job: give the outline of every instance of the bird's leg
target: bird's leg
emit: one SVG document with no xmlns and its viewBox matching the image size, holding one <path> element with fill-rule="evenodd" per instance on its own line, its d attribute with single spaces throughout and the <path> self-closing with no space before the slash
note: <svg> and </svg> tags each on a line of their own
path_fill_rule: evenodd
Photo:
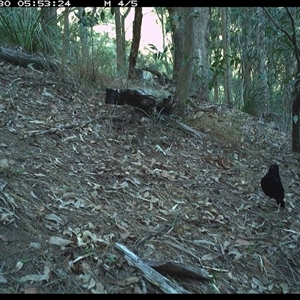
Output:
<svg viewBox="0 0 300 300">
<path fill-rule="evenodd" d="M 277 212 L 281 212 L 280 211 L 281 204 L 279 202 L 278 207 L 278 208 Z"/>
</svg>

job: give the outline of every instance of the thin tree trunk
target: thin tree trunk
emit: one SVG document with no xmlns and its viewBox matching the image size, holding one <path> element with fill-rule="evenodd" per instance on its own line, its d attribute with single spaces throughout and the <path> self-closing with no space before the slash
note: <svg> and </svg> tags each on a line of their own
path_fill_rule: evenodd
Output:
<svg viewBox="0 0 300 300">
<path fill-rule="evenodd" d="M 256 85 L 259 92 L 259 103 L 265 103 L 265 108 L 261 105 L 256 105 L 257 114 L 261 114 L 265 111 L 269 111 L 269 100 L 268 79 L 266 67 L 267 65 L 267 60 L 265 46 L 266 41 L 265 36 L 265 22 L 263 13 L 262 8 L 257 8 L 257 11 L 259 19 L 257 27 L 256 42 L 257 46 L 256 48 L 258 52 L 258 65 L 256 77 Z"/>
<path fill-rule="evenodd" d="M 250 39 L 250 29 L 252 30 L 251 26 L 250 25 L 250 19 L 252 16 L 252 8 L 245 8 L 247 17 L 243 16 L 241 18 L 241 25 L 244 31 L 240 33 L 243 35 L 243 46 L 240 47 L 244 50 L 242 50 L 242 64 L 243 92 L 242 96 L 243 98 L 243 110 L 249 113 L 252 105 L 250 96 L 251 92 L 252 80 L 251 76 L 252 68 L 252 63 L 250 59 L 249 51 L 253 46 L 251 45 L 252 41 Z"/>
<path fill-rule="evenodd" d="M 126 56 L 125 37 L 125 20 L 130 11 L 130 7 L 129 6 L 123 16 L 122 14 L 119 7 L 115 7 L 114 10 L 115 14 L 116 34 L 117 64 L 117 73 L 120 74 L 124 74 L 126 67 Z"/>
<path fill-rule="evenodd" d="M 57 23 L 57 8 L 53 7 L 49 7 L 45 8 L 41 8 L 41 21 L 42 19 L 41 25 L 43 29 L 43 33 L 48 37 L 44 40 L 47 41 L 43 47 L 44 52 L 50 55 L 54 54 L 55 47 L 53 43 L 53 36 L 55 36 L 59 31 Z"/>
<path fill-rule="evenodd" d="M 66 62 L 66 58 L 68 57 L 70 49 L 69 34 L 70 36 L 69 18 L 70 8 L 65 8 L 64 12 L 63 13 L 63 26 L 62 45 L 62 59 L 63 73 L 65 72 Z"/>
<path fill-rule="evenodd" d="M 81 52 L 82 58 L 87 61 L 89 57 L 89 51 L 88 44 L 89 46 L 88 30 L 88 26 L 83 26 L 83 24 L 81 21 L 80 26 L 80 34 Z M 78 8 L 79 16 L 83 16 L 83 13 L 85 9 L 84 7 L 80 7 Z"/>
<path fill-rule="evenodd" d="M 162 39 L 163 45 L 162 43 L 163 51 L 164 51 L 166 47 L 166 25 L 168 24 L 166 14 L 166 8 L 162 7 L 158 8 L 159 7 L 155 8 L 157 15 L 158 18 L 160 22 L 161 27 Z M 166 72 L 166 74 L 170 74 L 172 69 L 171 70 L 171 65 L 169 64 L 167 55 L 163 55 L 162 60 L 162 62 L 165 68 Z"/>
<path fill-rule="evenodd" d="M 141 27 L 143 14 L 142 13 L 142 7 L 136 7 L 135 10 L 135 15 L 133 25 L 133 37 L 132 41 L 130 54 L 129 59 L 129 66 L 128 79 L 132 79 L 136 78 L 135 66 L 136 66 L 137 59 L 140 41 L 141 33 Z"/>
<path fill-rule="evenodd" d="M 193 12 L 194 26 L 195 42 L 194 40 L 193 57 L 197 59 L 193 61 L 194 68 L 193 69 L 193 83 L 197 92 L 199 99 L 203 101 L 209 101 L 209 95 L 208 80 L 209 76 L 208 53 L 208 32 L 210 16 L 210 8 L 206 7 L 195 7 Z"/>
<path fill-rule="evenodd" d="M 231 75 L 230 68 L 230 51 L 229 47 L 230 43 L 229 41 L 230 39 L 229 34 L 230 30 L 229 25 L 229 12 L 227 7 L 221 8 L 222 10 L 221 19 L 222 17 L 222 41 L 224 53 L 223 53 L 225 61 L 224 83 L 224 97 L 225 97 L 224 101 L 227 106 L 232 107 L 231 94 L 230 95 L 231 86 L 230 81 Z"/>
<path fill-rule="evenodd" d="M 184 49 L 183 48 L 183 38 L 181 38 L 185 35 L 182 33 L 182 29 L 179 25 L 181 17 L 179 14 L 179 8 L 177 7 L 167 7 L 169 14 L 172 31 L 173 53 L 173 80 L 175 84 L 177 84 L 180 70 L 183 58 L 182 55 Z"/>
</svg>

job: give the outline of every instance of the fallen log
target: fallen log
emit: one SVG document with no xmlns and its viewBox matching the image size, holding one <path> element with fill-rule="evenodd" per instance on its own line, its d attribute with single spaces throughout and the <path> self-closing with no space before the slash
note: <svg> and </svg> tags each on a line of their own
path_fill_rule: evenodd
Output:
<svg viewBox="0 0 300 300">
<path fill-rule="evenodd" d="M 16 65 L 24 67 L 28 67 L 28 65 L 32 65 L 35 69 L 39 69 L 56 70 L 58 62 L 53 60 L 54 59 L 47 58 L 41 55 L 35 54 L 37 55 L 33 55 L 26 52 L 22 49 L 14 49 L 2 47 L 0 45 L 0 59 L 1 59 L 10 63 L 14 65 Z"/>
<path fill-rule="evenodd" d="M 125 105 L 125 104 L 136 107 L 147 112 L 158 112 L 167 115 L 171 113 L 175 105 L 174 101 L 171 95 L 167 92 L 162 90 L 158 91 L 147 89 L 142 90 L 122 89 L 112 89 L 108 88 L 104 91 L 106 91 L 105 104 L 121 105 Z"/>
</svg>

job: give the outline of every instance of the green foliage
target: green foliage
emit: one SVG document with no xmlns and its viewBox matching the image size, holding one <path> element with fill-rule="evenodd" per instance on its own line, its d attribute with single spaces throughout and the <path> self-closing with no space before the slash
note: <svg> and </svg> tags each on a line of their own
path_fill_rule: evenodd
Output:
<svg viewBox="0 0 300 300">
<path fill-rule="evenodd" d="M 140 52 L 137 60 L 137 68 L 146 66 L 152 69 L 154 69 L 163 74 L 169 78 L 173 77 L 171 72 L 168 72 L 170 68 L 166 68 L 166 61 L 161 59 L 158 59 L 156 55 L 153 55 L 153 52 L 148 54 L 144 54 Z"/>
<path fill-rule="evenodd" d="M 28 52 L 33 53 L 42 49 L 43 39 L 43 35 L 41 30 L 40 21 L 41 15 L 40 11 L 36 8 L 1 8 L 0 13 L 0 40 L 2 45 L 7 46 L 20 46 Z"/>
<path fill-rule="evenodd" d="M 150 48 L 153 52 L 153 58 L 156 62 L 156 60 L 161 60 L 165 58 L 166 58 L 168 50 L 169 50 L 169 48 L 167 45 L 164 49 L 163 52 L 159 51 L 157 47 L 155 45 L 151 44 L 149 44 Z"/>
<path fill-rule="evenodd" d="M 145 65 L 149 66 L 152 65 L 152 69 L 153 68 L 163 73 L 166 73 L 167 77 L 171 78 L 172 76 L 172 68 L 169 67 L 172 65 L 172 58 L 171 60 L 172 55 L 171 52 L 172 50 L 169 44 L 167 47 L 166 45 L 162 52 L 154 45 L 153 44 L 149 44 L 150 50 L 150 56 L 141 54 L 143 57 L 144 62 L 145 60 Z"/>
<path fill-rule="evenodd" d="M 244 98 L 244 102 L 241 108 L 241 112 L 242 111 L 249 114 L 254 115 L 256 114 L 257 109 L 259 106 L 261 102 L 262 91 L 257 90 L 259 89 L 251 88 L 245 93 Z"/>
<path fill-rule="evenodd" d="M 72 43 L 72 49 L 71 55 L 73 63 L 72 64 L 72 69 L 76 72 L 78 77 L 82 80 L 88 82 L 98 84 L 100 80 L 100 76 L 103 74 L 110 74 L 112 75 L 116 73 L 116 65 L 112 62 L 116 62 L 116 54 L 115 45 L 109 37 L 107 33 L 101 35 L 95 34 L 94 40 L 93 51 L 90 49 L 89 57 L 83 58 L 81 54 L 81 47 L 79 43 Z"/>
<path fill-rule="evenodd" d="M 223 76 L 226 70 L 227 60 L 229 57 L 229 66 L 233 68 L 238 68 L 241 63 L 241 61 L 240 57 L 231 55 L 223 55 L 222 52 L 223 47 L 219 47 L 219 48 L 213 50 L 211 56 L 212 64 L 211 62 L 210 66 L 211 77 L 209 81 L 209 91 L 213 88 L 220 77 Z"/>
<path fill-rule="evenodd" d="M 290 93 L 295 87 L 298 80 L 295 69 L 296 61 L 292 41 L 287 35 L 272 24 L 260 8 L 249 8 L 233 7 L 229 10 L 229 27 L 225 29 L 229 36 L 228 52 L 224 52 L 222 40 L 223 29 L 222 18 L 222 8 L 211 8 L 211 18 L 208 38 L 210 67 L 207 73 L 202 72 L 201 62 L 193 57 L 193 83 L 196 88 L 207 83 L 209 90 L 215 90 L 217 97 L 222 98 L 224 89 L 224 76 L 228 63 L 230 68 L 232 101 L 234 106 L 248 113 L 252 114 L 267 107 L 281 116 L 284 112 L 289 119 L 289 106 L 285 104 L 284 99 L 290 99 Z M 68 46 L 67 57 L 68 62 L 82 80 L 97 82 L 99 75 L 104 74 L 116 75 L 116 50 L 115 39 L 104 33 L 94 33 L 93 26 L 114 21 L 114 8 L 89 8 L 85 7 L 84 10 L 73 9 L 74 14 L 70 14 L 71 20 L 67 37 Z M 42 51 L 49 42 L 53 44 L 58 56 L 61 46 L 61 32 L 53 31 L 50 42 L 43 30 L 45 25 L 42 21 L 41 10 L 37 8 L 0 8 L 0 45 L 12 47 L 19 46 L 31 53 Z M 149 44 L 149 54 L 139 53 L 137 60 L 137 68 L 146 66 L 172 77 L 173 54 L 173 44 L 168 33 L 172 32 L 171 20 L 174 26 L 178 25 L 180 20 L 184 16 L 169 16 L 165 7 L 155 7 L 164 38 L 162 50 L 153 44 Z M 300 8 L 289 8 L 290 17 L 286 8 L 273 7 L 266 9 L 280 27 L 292 37 L 293 27 L 291 19 L 295 21 L 295 36 L 296 42 L 300 43 L 299 35 L 300 27 Z M 80 42 L 83 28 L 87 30 L 87 58 L 82 52 L 83 46 Z M 130 41 L 126 41 L 127 57 L 130 47 Z M 257 86 L 260 81 L 265 82 L 265 86 Z M 265 94 L 270 94 L 270 99 L 263 99 Z M 259 32 L 263 32 L 263 38 L 259 40 Z M 197 13 L 193 14 L 189 17 L 198 17 Z M 51 33 L 51 23 L 48 29 Z M 58 28 L 62 29 L 62 22 Z"/>
<path fill-rule="evenodd" d="M 107 34 L 103 35 L 102 35 L 97 38 L 97 42 L 95 48 L 95 57 L 99 62 L 100 71 L 101 73 L 114 74 L 116 73 L 116 66 L 114 62 L 116 61 L 116 46 L 114 42 L 109 38 Z"/>
<path fill-rule="evenodd" d="M 105 19 L 105 11 L 103 10 L 101 10 L 100 14 L 95 11 L 94 9 L 90 10 L 87 10 L 87 11 L 84 9 L 81 14 L 77 12 L 74 13 L 75 15 L 78 19 L 78 24 L 80 24 L 84 27 L 92 27 L 99 24 L 100 23 L 100 19 L 103 23 Z"/>
<path fill-rule="evenodd" d="M 233 105 L 245 112 L 256 115 L 266 110 L 273 112 L 285 120 L 286 124 L 290 124 L 290 105 L 291 93 L 297 81 L 295 70 L 297 64 L 292 41 L 280 28 L 293 37 L 292 19 L 295 24 L 295 38 L 300 46 L 299 32 L 300 9 L 295 7 L 291 8 L 266 8 L 279 27 L 277 27 L 269 20 L 262 8 L 235 7 L 229 9 L 229 25 L 226 32 L 229 36 L 229 43 L 228 48 L 230 56 L 224 58 L 222 38 L 223 29 L 222 25 L 222 8 L 211 8 L 211 20 L 209 36 L 209 47 L 210 67 L 209 88 L 220 92 L 218 98 L 222 97 L 226 64 L 229 58 L 230 70 L 231 90 Z"/>
<path fill-rule="evenodd" d="M 68 39 L 70 47 L 68 56 L 70 63 L 70 67 L 80 80 L 97 85 L 98 85 L 101 80 L 101 75 L 105 73 L 108 74 L 115 74 L 116 68 L 115 64 L 116 58 L 115 41 L 109 37 L 108 33 L 98 33 L 93 30 L 94 25 L 98 25 L 106 19 L 107 15 L 109 19 L 110 14 L 106 15 L 104 9 L 86 8 L 82 11 L 76 12 L 70 24 Z M 82 44 L 77 38 L 82 36 L 82 30 L 85 28 L 84 34 L 86 34 L 86 40 L 87 44 Z M 83 51 L 83 47 L 87 47 L 87 52 Z"/>
</svg>

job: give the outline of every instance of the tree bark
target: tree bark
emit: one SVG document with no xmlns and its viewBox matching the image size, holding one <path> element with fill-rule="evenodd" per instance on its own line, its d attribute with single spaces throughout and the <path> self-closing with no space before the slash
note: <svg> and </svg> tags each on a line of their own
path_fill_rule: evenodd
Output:
<svg viewBox="0 0 300 300">
<path fill-rule="evenodd" d="M 193 56 L 195 59 L 193 63 L 194 67 L 193 72 L 193 84 L 200 100 L 205 101 L 209 101 L 209 90 L 208 86 L 209 78 L 208 50 L 208 34 L 210 15 L 210 7 L 194 7 L 193 16 L 194 22 L 195 40 Z"/>
<path fill-rule="evenodd" d="M 130 7 L 129 6 L 124 14 L 124 16 L 121 12 L 119 7 L 115 7 L 114 10 L 115 14 L 116 34 L 116 40 L 117 60 L 117 73 L 120 74 L 124 74 L 126 67 L 126 56 L 125 37 L 125 20 L 127 16 L 130 11 Z"/>
<path fill-rule="evenodd" d="M 231 92 L 231 86 L 230 82 L 231 74 L 230 69 L 231 69 L 229 57 L 230 57 L 230 39 L 229 14 L 228 7 L 223 7 L 222 10 L 222 16 L 221 14 L 222 22 L 222 43 L 224 51 L 225 66 L 224 79 L 224 90 L 225 104 L 229 107 L 233 107 L 230 90 Z"/>
<path fill-rule="evenodd" d="M 169 14 L 172 31 L 173 53 L 173 80 L 175 84 L 178 82 L 179 73 L 181 66 L 182 61 L 183 45 L 183 41 L 182 37 L 184 34 L 181 29 L 179 25 L 179 21 L 181 17 L 179 16 L 178 7 L 167 7 Z"/>
<path fill-rule="evenodd" d="M 81 49 L 82 59 L 85 59 L 83 60 L 88 61 L 89 55 L 89 45 L 88 26 L 84 26 L 82 21 L 81 23 L 80 21 L 80 37 Z M 84 17 L 84 12 L 85 8 L 83 7 L 78 7 L 78 12 L 79 16 Z"/>
<path fill-rule="evenodd" d="M 210 16 L 210 9 L 198 7 L 188 8 L 180 7 L 174 8 L 167 7 L 170 16 L 174 43 L 174 72 L 173 74 L 176 85 L 175 95 L 176 111 L 179 115 L 183 116 L 185 112 L 186 101 L 189 97 L 191 92 L 191 87 L 194 79 L 195 85 L 201 100 L 207 101 L 209 96 L 208 81 L 208 54 L 207 39 L 208 23 Z"/>
<path fill-rule="evenodd" d="M 269 112 L 269 107 L 270 101 L 269 97 L 267 69 L 267 59 L 265 45 L 266 45 L 265 26 L 266 22 L 265 21 L 263 12 L 260 6 L 257 10 L 257 14 L 259 18 L 258 23 L 256 27 L 256 49 L 258 53 L 257 62 L 257 66 L 255 74 L 255 85 L 258 92 L 257 98 L 255 103 L 265 103 L 264 107 L 261 105 L 255 105 L 255 108 L 253 109 L 254 115 L 260 115 L 265 112 Z"/>
<path fill-rule="evenodd" d="M 53 35 L 55 35 L 59 33 L 59 29 L 57 23 L 57 8 L 55 7 L 49 7 L 45 8 L 41 8 L 41 24 L 43 31 L 43 32 L 47 37 L 47 39 L 44 39 L 43 49 L 45 53 L 50 55 L 54 54 L 55 46 L 52 41 L 53 39 Z"/>
<path fill-rule="evenodd" d="M 299 116 L 300 98 L 300 94 L 298 94 L 293 102 L 292 109 L 292 150 L 295 152 L 300 152 L 299 137 Z"/>
<path fill-rule="evenodd" d="M 167 44 L 166 46 L 167 39 L 166 41 L 166 35 L 167 31 L 166 26 L 168 26 L 168 22 L 167 18 L 166 7 L 155 7 L 155 10 L 158 18 L 160 22 L 161 27 L 162 39 L 163 45 L 162 43 L 163 51 L 165 51 L 166 47 L 171 47 Z M 166 74 L 170 74 L 172 72 L 171 65 L 169 62 L 169 57 L 164 53 L 164 55 L 163 55 L 161 60 L 165 68 Z"/>
<path fill-rule="evenodd" d="M 69 16 L 71 8 L 65 8 L 64 12 L 63 13 L 63 25 L 62 44 L 62 56 L 61 54 L 62 60 L 62 65 L 63 69 L 62 72 L 64 73 L 65 71 L 67 60 L 68 55 L 69 57 L 70 49 L 70 43 L 69 39 L 70 31 Z"/>
<path fill-rule="evenodd" d="M 142 7 L 136 7 L 135 10 L 135 15 L 133 25 L 133 37 L 132 41 L 130 54 L 129 59 L 129 66 L 128 79 L 132 79 L 136 78 L 136 74 L 135 69 L 138 53 L 140 41 L 141 33 L 141 27 L 143 14 L 142 13 Z"/>
<path fill-rule="evenodd" d="M 177 9 L 181 19 L 179 25 L 181 34 L 182 44 L 181 44 L 183 52 L 178 54 L 183 58 L 181 64 L 178 75 L 178 79 L 176 85 L 175 93 L 174 97 L 176 105 L 175 109 L 179 116 L 184 116 L 185 112 L 186 101 L 190 94 L 191 85 L 192 81 L 192 62 L 194 50 L 194 43 L 195 39 L 194 32 L 194 22 L 195 18 L 192 15 L 194 8 L 190 7 L 181 7 Z"/>
<path fill-rule="evenodd" d="M 242 91 L 242 98 L 243 96 L 242 103 L 243 103 L 242 110 L 245 112 L 250 113 L 252 108 L 251 96 L 251 92 L 252 80 L 251 74 L 253 70 L 252 67 L 252 63 L 250 57 L 250 53 L 249 53 L 252 48 L 251 33 L 252 28 L 250 22 L 250 21 L 253 16 L 253 8 L 245 8 L 246 12 L 247 18 L 243 17 L 241 19 L 241 25 L 244 31 L 240 33 L 243 35 L 243 46 L 240 46 L 245 50 L 242 53 L 242 76 L 243 80 Z"/>
</svg>

